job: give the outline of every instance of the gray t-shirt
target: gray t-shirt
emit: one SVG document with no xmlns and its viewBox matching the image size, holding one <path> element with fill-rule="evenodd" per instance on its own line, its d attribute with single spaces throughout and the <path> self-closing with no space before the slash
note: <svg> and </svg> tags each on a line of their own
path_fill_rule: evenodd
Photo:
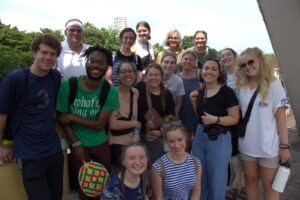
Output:
<svg viewBox="0 0 300 200">
<path fill-rule="evenodd" d="M 170 78 L 167 80 L 163 82 L 165 87 L 170 91 L 173 96 L 175 102 L 177 96 L 181 96 L 185 95 L 184 84 L 183 86 L 183 81 L 178 75 L 172 74 Z"/>
</svg>

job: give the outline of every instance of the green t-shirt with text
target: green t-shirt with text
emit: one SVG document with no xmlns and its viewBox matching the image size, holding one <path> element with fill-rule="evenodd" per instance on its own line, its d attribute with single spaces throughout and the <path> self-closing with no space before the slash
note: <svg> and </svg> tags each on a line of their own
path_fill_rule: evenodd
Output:
<svg viewBox="0 0 300 200">
<path fill-rule="evenodd" d="M 68 100 L 70 92 L 69 91 L 69 80 L 64 80 L 61 85 L 58 94 L 57 100 L 57 104 L 56 108 L 58 112 L 74 114 L 79 116 L 82 118 L 92 120 L 97 120 L 100 109 L 99 98 L 101 92 L 103 81 L 97 89 L 93 91 L 88 91 L 84 89 L 80 83 L 80 77 L 77 77 L 78 90 L 74 102 L 69 106 Z M 82 125 L 78 123 L 72 122 L 71 127 L 74 133 L 77 138 L 82 144 L 82 146 L 95 146 L 103 143 L 107 141 L 107 135 L 104 129 L 99 130 L 95 130 Z M 116 87 L 110 86 L 109 92 L 103 107 L 101 110 L 107 110 L 111 111 L 114 110 L 119 109 L 120 105 L 118 95 L 118 91 Z"/>
</svg>

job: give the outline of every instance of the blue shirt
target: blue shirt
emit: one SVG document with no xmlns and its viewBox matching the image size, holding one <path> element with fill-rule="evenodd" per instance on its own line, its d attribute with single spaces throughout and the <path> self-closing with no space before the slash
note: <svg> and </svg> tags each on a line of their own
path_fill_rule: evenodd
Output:
<svg viewBox="0 0 300 200">
<path fill-rule="evenodd" d="M 17 158 L 30 159 L 38 159 L 52 154 L 60 150 L 60 141 L 55 129 L 55 124 L 54 115 L 56 96 L 57 91 L 60 79 L 60 73 L 56 70 L 51 70 L 45 77 L 38 77 L 31 73 L 28 68 L 24 69 L 22 68 L 14 71 L 7 75 L 1 83 L 0 86 L 0 113 L 4 115 L 8 115 L 14 142 L 14 151 Z"/>
<path fill-rule="evenodd" d="M 105 187 L 100 197 L 100 200 L 122 200 L 120 199 L 127 200 L 143 200 L 143 197 L 141 184 L 136 188 L 130 188 L 125 185 L 124 186 L 125 191 L 122 191 L 121 186 L 121 181 L 118 176 L 120 175 L 114 175 L 109 181 L 108 185 Z M 121 198 L 121 196 L 125 194 L 125 198 Z"/>
<path fill-rule="evenodd" d="M 161 158 L 163 164 L 165 175 L 163 185 L 163 200 L 186 200 L 190 199 L 191 194 L 194 187 L 196 183 L 197 171 L 198 168 L 195 165 L 192 155 L 187 154 L 187 159 L 182 163 L 178 164 L 174 163 L 170 160 L 165 153 Z M 161 170 L 160 165 L 157 160 L 153 165 L 154 168 L 161 177 Z M 197 165 L 200 166 L 200 162 L 197 158 Z"/>
</svg>

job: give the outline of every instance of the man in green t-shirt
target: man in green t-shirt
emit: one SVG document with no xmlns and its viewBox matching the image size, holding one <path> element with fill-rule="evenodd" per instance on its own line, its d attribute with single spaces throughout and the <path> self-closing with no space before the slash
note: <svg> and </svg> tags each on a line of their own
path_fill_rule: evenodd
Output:
<svg viewBox="0 0 300 200">
<path fill-rule="evenodd" d="M 87 75 L 76 77 L 77 87 L 77 92 L 75 92 L 75 100 L 70 101 L 69 97 L 71 93 L 69 84 L 72 82 L 68 80 L 63 81 L 59 90 L 57 102 L 57 109 L 62 127 L 68 138 L 71 144 L 71 156 L 73 168 L 78 172 L 84 161 L 93 161 L 102 163 L 110 171 L 110 152 L 107 139 L 108 140 L 106 132 L 104 128 L 108 121 L 113 110 L 119 109 L 120 105 L 119 103 L 118 92 L 116 88 L 112 86 L 107 87 L 109 88 L 105 102 L 101 108 L 99 100 L 104 83 L 103 77 L 109 67 L 112 63 L 112 57 L 111 52 L 106 49 L 98 46 L 88 48 L 84 55 L 86 58 L 86 71 Z M 78 192 L 80 196 L 84 195 L 82 192 Z"/>
</svg>

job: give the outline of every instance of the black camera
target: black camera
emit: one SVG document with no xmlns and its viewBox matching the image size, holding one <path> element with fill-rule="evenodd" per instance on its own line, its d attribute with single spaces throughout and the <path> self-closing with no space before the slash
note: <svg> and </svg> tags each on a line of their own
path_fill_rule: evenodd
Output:
<svg viewBox="0 0 300 200">
<path fill-rule="evenodd" d="M 208 135 L 208 137 L 210 140 L 215 140 L 217 139 L 219 134 L 225 134 L 227 132 L 226 128 L 220 125 L 212 125 L 214 126 L 207 127 L 206 130 L 204 128 L 205 133 L 206 131 Z"/>
<path fill-rule="evenodd" d="M 219 137 L 218 136 L 220 133 L 219 129 L 215 127 L 213 127 L 209 129 L 208 132 L 208 138 L 211 140 L 215 140 Z"/>
</svg>

